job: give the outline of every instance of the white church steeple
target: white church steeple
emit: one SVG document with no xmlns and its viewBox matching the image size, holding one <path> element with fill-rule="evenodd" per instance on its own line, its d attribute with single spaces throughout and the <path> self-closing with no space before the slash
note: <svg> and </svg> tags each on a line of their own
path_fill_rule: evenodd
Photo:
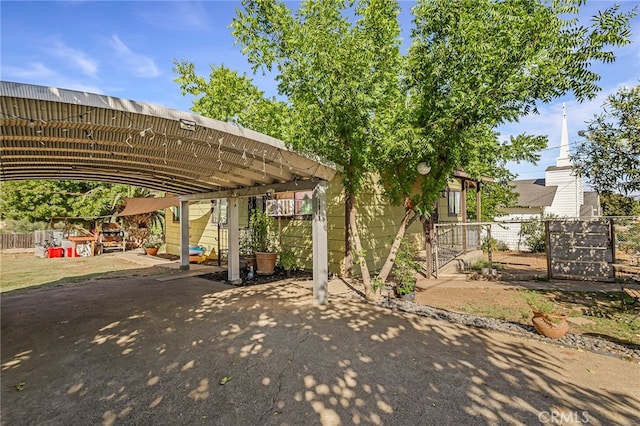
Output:
<svg viewBox="0 0 640 426">
<path fill-rule="evenodd" d="M 547 168 L 545 175 L 545 186 L 553 186 L 557 187 L 555 195 L 551 205 L 545 209 L 544 214 L 553 214 L 560 217 L 581 218 L 581 208 L 584 203 L 584 195 L 582 178 L 577 176 L 573 170 L 569 152 L 569 147 L 566 108 L 563 103 L 562 131 L 560 145 L 560 153 L 555 168 L 554 166 Z"/>
<path fill-rule="evenodd" d="M 562 125 L 561 137 L 560 152 L 556 165 L 558 167 L 563 167 L 571 165 L 569 154 L 569 144 L 568 135 L 567 122 L 566 107 L 564 102 L 562 106 L 563 110 Z"/>
</svg>

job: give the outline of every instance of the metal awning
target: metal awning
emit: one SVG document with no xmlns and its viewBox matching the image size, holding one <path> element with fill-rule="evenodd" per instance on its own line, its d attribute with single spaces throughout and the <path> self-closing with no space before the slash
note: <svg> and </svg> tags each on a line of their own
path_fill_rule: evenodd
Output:
<svg viewBox="0 0 640 426">
<path fill-rule="evenodd" d="M 102 95 L 56 88 L 0 81 L 0 181 L 33 179 L 98 181 L 127 184 L 180 195 L 214 192 L 318 178 L 329 181 L 336 173 L 336 167 L 329 163 L 290 151 L 282 141 L 254 131 L 201 116 L 149 104 Z"/>
<path fill-rule="evenodd" d="M 337 169 L 334 165 L 289 150 L 281 141 L 260 133 L 197 115 L 139 102 L 71 90 L 0 81 L 0 181 L 21 180 L 77 180 L 122 183 L 179 195 L 180 218 L 188 218 L 188 200 L 229 197 L 229 244 L 228 271 L 230 282 L 239 280 L 238 197 L 295 187 L 313 188 L 313 215 L 312 223 L 314 287 L 314 301 L 326 304 L 328 275 L 326 205 L 326 183 L 336 175 Z M 180 268 L 189 270 L 189 220 L 180 219 Z"/>
</svg>

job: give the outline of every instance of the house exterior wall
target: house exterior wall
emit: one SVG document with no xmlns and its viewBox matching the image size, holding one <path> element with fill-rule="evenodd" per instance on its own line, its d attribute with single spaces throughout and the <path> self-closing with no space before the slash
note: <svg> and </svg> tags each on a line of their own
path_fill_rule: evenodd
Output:
<svg viewBox="0 0 640 426">
<path fill-rule="evenodd" d="M 372 175 L 368 177 L 362 191 L 356 199 L 358 229 L 369 269 L 373 271 L 380 270 L 388 254 L 389 248 L 404 214 L 404 206 L 393 207 L 384 199 L 382 187 L 377 183 L 378 178 Z M 344 188 L 341 182 L 342 177 L 339 173 L 329 184 L 327 190 L 327 221 L 329 273 L 339 275 L 344 274 L 345 230 L 345 199 Z M 282 218 L 276 218 L 281 238 L 281 247 L 292 249 L 296 255 L 300 268 L 312 270 L 312 221 L 308 218 Z M 211 204 L 208 200 L 189 205 L 190 232 L 189 241 L 190 245 L 200 245 L 206 248 L 208 253 L 218 245 L 216 224 L 211 223 Z M 166 209 L 166 252 L 172 254 L 179 255 L 179 222 L 173 222 L 171 209 Z M 424 242 L 421 221 L 416 221 L 407 230 L 406 234 L 417 251 L 423 250 Z M 248 223 L 248 207 L 246 202 L 241 202 L 239 210 L 240 227 L 246 227 Z M 353 273 L 358 276 L 361 270 L 355 265 Z"/>
<path fill-rule="evenodd" d="M 460 214 L 452 215 L 454 214 L 449 214 L 449 204 L 448 193 L 444 196 L 440 195 L 437 202 L 437 223 L 458 223 L 463 222 L 466 212 L 460 211 Z M 451 191 L 460 192 L 460 196 L 462 197 L 462 182 L 458 179 L 452 179 L 447 185 L 447 191 Z M 461 207 L 463 204 L 461 200 L 461 202 Z"/>
<path fill-rule="evenodd" d="M 218 227 L 217 223 L 212 223 L 212 207 L 210 200 L 204 200 L 189 204 L 189 244 L 204 247 L 209 255 L 213 249 L 218 250 Z M 167 254 L 180 255 L 180 226 L 179 221 L 174 220 L 172 209 L 165 209 L 165 245 Z M 248 208 L 247 203 L 240 203 L 239 208 L 239 224 L 242 229 L 248 225 Z M 226 241 L 226 231 L 224 231 L 219 239 Z"/>
<path fill-rule="evenodd" d="M 560 217 L 580 218 L 580 209 L 584 202 L 584 196 L 582 179 L 575 176 L 572 166 L 564 167 L 551 168 L 546 171 L 545 182 L 545 186 L 557 186 L 557 190 L 551 206 L 545 207 L 545 215 L 554 215 Z"/>
</svg>

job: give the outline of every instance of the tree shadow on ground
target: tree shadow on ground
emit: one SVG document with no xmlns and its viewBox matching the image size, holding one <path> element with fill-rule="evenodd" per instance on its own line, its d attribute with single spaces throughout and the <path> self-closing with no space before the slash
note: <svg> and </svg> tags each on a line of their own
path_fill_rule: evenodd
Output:
<svg viewBox="0 0 640 426">
<path fill-rule="evenodd" d="M 372 306 L 355 300 L 331 299 L 328 305 L 314 306 L 308 281 L 292 281 L 238 288 L 198 278 L 163 281 L 139 278 L 2 297 L 2 415 L 4 424 L 260 424 L 468 424 L 531 424 L 555 417 L 581 422 L 585 419 L 594 424 L 639 424 L 638 366 L 621 360 L 585 353 Z"/>
</svg>

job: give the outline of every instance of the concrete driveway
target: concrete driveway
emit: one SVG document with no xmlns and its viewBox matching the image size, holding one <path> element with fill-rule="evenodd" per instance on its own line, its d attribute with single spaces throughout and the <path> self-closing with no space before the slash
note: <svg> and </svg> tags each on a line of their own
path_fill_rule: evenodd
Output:
<svg viewBox="0 0 640 426">
<path fill-rule="evenodd" d="M 332 297 L 328 306 L 313 306 L 310 282 L 286 282 L 238 289 L 194 276 L 173 279 L 151 277 L 120 280 L 103 280 L 36 290 L 24 290 L 1 296 L 2 425 L 136 424 L 271 425 L 361 425 L 560 424 L 640 425 L 640 364 L 494 332 L 480 330 L 375 307 L 356 301 Z"/>
</svg>

